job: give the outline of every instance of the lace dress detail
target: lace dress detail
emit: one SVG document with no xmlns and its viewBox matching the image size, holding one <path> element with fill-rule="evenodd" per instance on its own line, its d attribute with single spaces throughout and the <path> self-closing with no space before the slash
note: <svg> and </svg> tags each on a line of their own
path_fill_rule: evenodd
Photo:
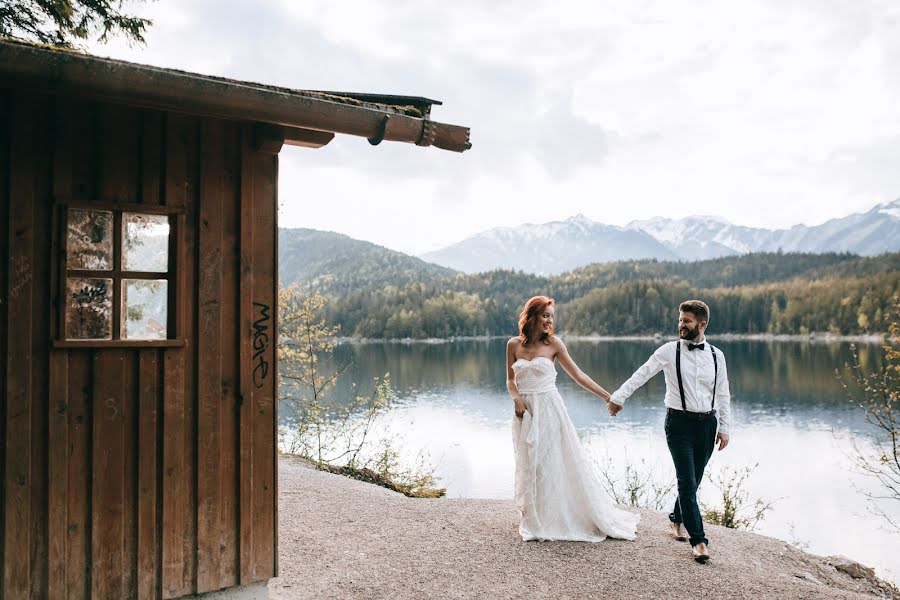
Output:
<svg viewBox="0 0 900 600">
<path fill-rule="evenodd" d="M 604 490 L 599 473 L 583 447 L 555 384 L 557 374 L 553 361 L 548 358 L 540 357 L 532 360 L 518 359 L 513 365 L 518 391 L 528 410 L 522 418 L 513 418 L 512 431 L 516 462 L 515 497 L 521 516 L 519 531 L 523 540 L 564 540 L 597 542 L 609 537 L 634 540 L 640 516 L 617 508 Z"/>
</svg>

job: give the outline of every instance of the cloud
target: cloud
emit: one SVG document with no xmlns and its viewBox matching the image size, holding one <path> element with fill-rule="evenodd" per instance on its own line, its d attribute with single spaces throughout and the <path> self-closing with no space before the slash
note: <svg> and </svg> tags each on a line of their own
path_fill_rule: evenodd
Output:
<svg viewBox="0 0 900 600">
<path fill-rule="evenodd" d="M 426 251 L 493 226 L 583 214 L 617 224 L 654 216 L 683 216 L 686 205 L 746 225 L 784 227 L 800 221 L 811 225 L 900 196 L 900 79 L 900 6 L 888 0 L 827 0 L 736 2 L 646 0 L 640 3 L 531 0 L 364 3 L 295 2 L 291 0 L 233 3 L 194 0 L 138 5 L 155 23 L 142 50 L 116 43 L 98 51 L 143 62 L 294 87 L 420 95 L 445 101 L 434 109 L 435 120 L 472 126 L 473 150 L 461 155 L 400 144 L 369 145 L 365 140 L 341 136 L 320 151 L 285 149 L 282 156 L 282 222 L 337 230 L 408 251 Z"/>
</svg>

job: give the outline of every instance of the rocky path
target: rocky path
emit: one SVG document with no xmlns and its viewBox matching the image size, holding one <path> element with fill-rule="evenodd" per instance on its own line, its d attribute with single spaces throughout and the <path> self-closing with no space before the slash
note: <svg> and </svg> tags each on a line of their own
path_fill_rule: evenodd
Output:
<svg viewBox="0 0 900 600">
<path fill-rule="evenodd" d="M 676 542 L 667 535 L 665 514 L 642 509 L 637 542 L 608 540 L 601 543 L 521 542 L 517 532 L 517 513 L 512 500 L 411 499 L 383 488 L 316 470 L 284 456 L 279 468 L 279 576 L 269 582 L 269 598 L 361 598 L 858 598 L 891 597 L 868 572 L 849 562 L 840 568 L 854 572 L 858 579 L 834 567 L 835 560 L 808 555 L 776 539 L 710 526 L 712 560 L 704 566 L 690 560 L 688 544 Z"/>
</svg>

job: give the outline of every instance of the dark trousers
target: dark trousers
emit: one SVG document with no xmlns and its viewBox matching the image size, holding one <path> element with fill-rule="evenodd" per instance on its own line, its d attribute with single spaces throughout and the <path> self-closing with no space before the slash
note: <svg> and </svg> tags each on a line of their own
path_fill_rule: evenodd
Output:
<svg viewBox="0 0 900 600">
<path fill-rule="evenodd" d="M 686 413 L 669 409 L 665 421 L 665 428 L 667 444 L 675 466 L 678 494 L 673 511 L 669 516 L 672 522 L 683 523 L 690 537 L 690 544 L 695 545 L 701 542 L 709 544 L 705 536 L 697 498 L 697 491 L 707 464 L 714 449 L 717 426 L 717 418 L 713 415 L 699 415 L 695 413 Z"/>
</svg>

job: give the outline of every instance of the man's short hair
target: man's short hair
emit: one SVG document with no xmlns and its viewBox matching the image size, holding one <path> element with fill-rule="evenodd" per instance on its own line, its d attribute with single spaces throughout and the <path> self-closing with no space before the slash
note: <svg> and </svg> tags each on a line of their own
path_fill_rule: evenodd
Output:
<svg viewBox="0 0 900 600">
<path fill-rule="evenodd" d="M 688 300 L 681 303 L 678 311 L 692 313 L 700 321 L 704 321 L 709 322 L 709 313 L 710 313 L 708 305 L 702 301 L 698 300 Z"/>
</svg>

